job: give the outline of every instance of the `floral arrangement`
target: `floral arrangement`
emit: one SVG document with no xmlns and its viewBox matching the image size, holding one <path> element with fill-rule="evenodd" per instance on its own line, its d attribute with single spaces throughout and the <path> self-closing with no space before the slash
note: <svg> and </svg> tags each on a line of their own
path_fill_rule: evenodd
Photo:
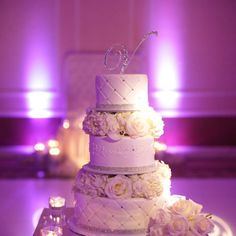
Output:
<svg viewBox="0 0 236 236">
<path fill-rule="evenodd" d="M 149 235 L 152 236 L 206 236 L 213 231 L 214 225 L 210 218 L 210 215 L 202 214 L 202 205 L 199 204 L 191 200 L 180 199 L 170 206 L 165 209 L 158 209 L 156 213 L 155 217 L 151 218 L 149 226 Z"/>
<path fill-rule="evenodd" d="M 170 169 L 167 165 L 162 162 L 159 162 L 157 170 L 151 173 L 142 174 L 126 175 L 112 175 L 98 174 L 84 170 L 85 169 L 80 170 L 77 176 L 76 181 L 74 188 L 75 191 L 96 197 L 105 197 L 113 199 L 124 198 L 142 198 L 151 199 L 159 196 L 166 190 L 170 190 L 170 181 L 171 173 Z"/>
<path fill-rule="evenodd" d="M 163 130 L 164 124 L 160 115 L 150 108 L 150 109 L 144 111 L 124 112 L 120 112 L 112 113 L 93 110 L 89 110 L 83 122 L 83 129 L 87 134 L 91 134 L 97 136 L 108 136 L 114 140 L 118 140 L 124 136 L 128 136 L 132 138 L 136 138 L 146 136 L 152 136 L 158 138 L 163 134 Z"/>
</svg>

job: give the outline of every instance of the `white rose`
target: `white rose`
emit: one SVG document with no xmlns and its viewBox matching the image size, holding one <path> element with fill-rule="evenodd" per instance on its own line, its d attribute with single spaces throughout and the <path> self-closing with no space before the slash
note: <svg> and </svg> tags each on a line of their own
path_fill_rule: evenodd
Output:
<svg viewBox="0 0 236 236">
<path fill-rule="evenodd" d="M 93 196 L 98 196 L 102 195 L 98 192 L 100 192 L 100 188 L 97 187 L 92 184 L 92 182 L 96 184 L 95 177 L 87 172 L 86 172 L 82 170 L 82 171 L 79 172 L 78 176 L 77 176 L 75 189 L 82 193 Z"/>
<path fill-rule="evenodd" d="M 188 222 L 185 217 L 178 215 L 173 215 L 171 220 L 168 225 L 167 224 L 166 231 L 167 235 L 172 236 L 183 236 L 187 233 L 189 229 L 189 225 Z"/>
<path fill-rule="evenodd" d="M 139 175 L 135 174 L 134 175 L 130 175 L 129 177 L 133 182 L 139 180 Z"/>
<path fill-rule="evenodd" d="M 156 174 L 162 178 L 166 179 L 170 179 L 171 177 L 171 170 L 168 165 L 163 162 L 158 162 L 158 171 L 157 169 Z"/>
<path fill-rule="evenodd" d="M 99 196 L 104 196 L 105 194 L 105 192 L 104 191 L 107 180 L 107 176 L 102 175 L 90 174 L 90 179 L 91 187 L 92 185 L 97 192 Z"/>
<path fill-rule="evenodd" d="M 155 197 L 160 196 L 163 192 L 163 185 L 161 180 L 157 177 L 153 175 L 148 174 L 144 174 L 139 177 L 143 180 L 144 185 L 143 189 L 144 193 L 144 196 L 149 199 L 151 199 Z"/>
<path fill-rule="evenodd" d="M 124 127 L 126 125 L 126 121 L 129 116 L 130 116 L 131 112 L 119 112 L 121 113 L 116 113 L 116 117 L 118 122 L 120 125 L 120 126 Z"/>
<path fill-rule="evenodd" d="M 179 199 L 181 200 L 176 201 L 170 208 L 170 210 L 174 213 L 182 215 L 188 218 L 188 217 L 192 217 L 200 213 L 202 209 L 202 205 L 198 204 L 195 202 L 191 200 Z"/>
<path fill-rule="evenodd" d="M 132 193 L 132 183 L 130 179 L 129 178 L 122 175 L 117 175 L 117 176 L 110 178 L 109 178 L 105 187 L 105 191 L 106 195 L 110 198 L 127 198 L 131 197 Z"/>
<path fill-rule="evenodd" d="M 146 121 L 146 117 L 140 112 L 134 112 L 127 118 L 126 123 L 126 131 L 128 135 L 132 138 L 142 137 L 146 135 L 148 135 L 149 127 L 148 123 Z"/>
<path fill-rule="evenodd" d="M 93 185 L 95 187 L 100 188 L 104 188 L 107 180 L 107 176 L 103 175 L 90 174 L 90 179 L 91 185 Z"/>
<path fill-rule="evenodd" d="M 96 128 L 97 134 L 95 135 L 103 136 L 107 134 L 108 130 L 108 129 L 105 117 L 105 113 L 103 113 L 97 112 L 96 115 L 96 117 L 94 125 Z"/>
<path fill-rule="evenodd" d="M 97 197 L 99 195 L 97 190 L 93 187 L 90 185 L 84 185 L 80 192 L 85 194 L 88 195 L 95 197 Z"/>
<path fill-rule="evenodd" d="M 140 179 L 138 180 L 136 180 L 133 184 L 133 197 L 144 197 L 145 188 L 144 186 L 144 182 Z"/>
<path fill-rule="evenodd" d="M 163 236 L 164 234 L 163 229 L 158 227 L 159 226 L 153 225 L 154 226 L 150 227 L 149 231 L 149 235 L 152 236 Z"/>
<path fill-rule="evenodd" d="M 85 118 L 83 122 L 83 130 L 88 134 L 103 136 L 106 135 L 107 131 L 107 124 L 104 115 L 104 113 L 93 111 L 91 111 Z"/>
<path fill-rule="evenodd" d="M 87 173 L 82 170 L 82 171 L 79 172 L 76 179 L 76 186 L 79 188 L 83 187 L 85 185 L 89 185 L 90 183 L 90 179 L 88 177 Z"/>
<path fill-rule="evenodd" d="M 171 218 L 170 212 L 167 210 L 162 209 L 158 209 L 156 212 L 156 214 L 154 218 L 154 220 L 155 224 L 159 227 L 165 226 L 166 225 L 170 222 Z"/>
<path fill-rule="evenodd" d="M 163 186 L 161 182 L 160 181 L 158 182 L 149 183 L 146 187 L 146 191 L 144 193 L 146 198 L 150 199 L 160 196 L 163 192 Z"/>
<path fill-rule="evenodd" d="M 121 138 L 120 135 L 120 126 L 117 120 L 115 115 L 107 113 L 106 113 L 105 117 L 107 125 L 107 135 L 113 140 L 119 140 Z"/>
<path fill-rule="evenodd" d="M 151 110 L 146 113 L 148 113 L 148 117 L 147 121 L 149 125 L 150 129 L 150 131 L 151 135 L 157 138 L 158 138 L 164 133 L 163 129 L 164 127 L 164 123 L 161 116 L 156 112 L 152 109 Z"/>
<path fill-rule="evenodd" d="M 192 222 L 191 229 L 196 235 L 206 235 L 213 231 L 214 225 L 212 221 L 203 215 L 200 215 L 196 216 Z"/>
</svg>

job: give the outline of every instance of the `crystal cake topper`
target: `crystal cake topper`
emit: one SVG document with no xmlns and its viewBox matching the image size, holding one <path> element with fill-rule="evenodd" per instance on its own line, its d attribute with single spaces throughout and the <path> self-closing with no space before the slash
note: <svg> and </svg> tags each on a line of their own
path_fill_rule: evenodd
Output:
<svg viewBox="0 0 236 236">
<path fill-rule="evenodd" d="M 115 44 L 113 45 L 106 51 L 104 60 L 104 64 L 107 69 L 111 71 L 116 69 L 120 68 L 120 73 L 124 73 L 126 69 L 130 63 L 138 49 L 142 45 L 144 41 L 152 35 L 158 35 L 158 32 L 156 31 L 152 31 L 146 34 L 145 34 L 136 47 L 131 55 L 129 57 L 129 53 L 127 48 L 126 45 L 120 44 Z"/>
</svg>

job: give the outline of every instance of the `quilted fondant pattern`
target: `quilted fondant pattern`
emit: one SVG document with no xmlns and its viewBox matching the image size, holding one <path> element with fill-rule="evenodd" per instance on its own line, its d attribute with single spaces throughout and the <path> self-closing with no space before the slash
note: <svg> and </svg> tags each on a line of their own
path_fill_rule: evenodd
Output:
<svg viewBox="0 0 236 236">
<path fill-rule="evenodd" d="M 147 200 L 149 199 L 110 199 L 99 197 L 93 198 L 93 197 L 78 193 L 76 197 L 77 201 L 76 202 L 75 212 L 78 223 L 85 226 L 102 230 L 114 231 L 131 230 L 144 230 L 147 228 L 150 218 L 155 212 L 159 208 L 165 206 L 165 200 L 161 197 L 157 199 Z"/>
<path fill-rule="evenodd" d="M 117 105 L 129 104 L 143 106 L 148 106 L 147 89 L 147 79 L 145 75 L 121 75 L 109 75 L 97 76 L 96 81 L 97 104 L 98 108 L 101 105 Z"/>
</svg>

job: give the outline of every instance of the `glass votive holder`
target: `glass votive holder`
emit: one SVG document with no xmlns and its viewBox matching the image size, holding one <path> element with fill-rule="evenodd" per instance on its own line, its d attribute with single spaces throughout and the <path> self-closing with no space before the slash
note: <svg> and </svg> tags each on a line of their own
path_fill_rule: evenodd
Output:
<svg viewBox="0 0 236 236">
<path fill-rule="evenodd" d="M 51 196 L 49 199 L 49 221 L 50 221 L 52 225 L 65 225 L 66 221 L 65 216 L 65 209 L 66 207 L 65 198 L 63 198 L 59 196 Z"/>
<path fill-rule="evenodd" d="M 62 236 L 63 234 L 63 229 L 61 227 L 57 226 L 47 226 L 43 228 L 40 231 L 40 235 L 43 236 Z"/>
</svg>

